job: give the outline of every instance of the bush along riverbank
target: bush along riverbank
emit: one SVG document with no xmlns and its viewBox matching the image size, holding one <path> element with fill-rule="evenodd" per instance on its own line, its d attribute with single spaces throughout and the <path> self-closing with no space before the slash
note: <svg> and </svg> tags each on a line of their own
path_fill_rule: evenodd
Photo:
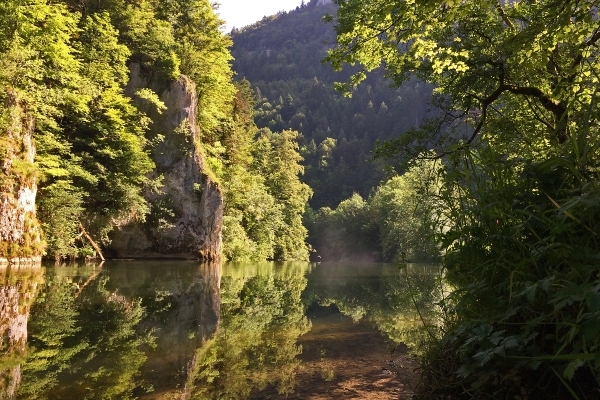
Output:
<svg viewBox="0 0 600 400">
<path fill-rule="evenodd" d="M 496 2 L 480 1 L 453 3 L 438 1 L 424 3 L 350 0 L 338 1 L 337 46 L 330 50 L 328 59 L 336 69 L 359 61 L 368 72 L 384 64 L 389 77 L 397 84 L 414 75 L 437 85 L 430 103 L 438 109 L 438 116 L 380 146 L 376 153 L 401 172 L 418 158 L 431 158 L 438 164 L 436 202 L 439 207 L 432 224 L 442 251 L 446 283 L 452 290 L 439 304 L 439 324 L 430 327 L 428 338 L 417 349 L 422 373 L 415 398 L 495 398 L 528 399 L 563 398 L 588 399 L 600 396 L 600 177 L 599 86 L 597 2 Z M 366 76 L 361 71 L 340 88 L 349 91 Z"/>
</svg>

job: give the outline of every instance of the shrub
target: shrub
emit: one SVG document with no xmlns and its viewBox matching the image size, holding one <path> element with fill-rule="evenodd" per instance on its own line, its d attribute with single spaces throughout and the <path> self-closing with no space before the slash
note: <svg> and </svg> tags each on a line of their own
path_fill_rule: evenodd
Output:
<svg viewBox="0 0 600 400">
<path fill-rule="evenodd" d="M 422 379 L 417 398 L 555 398 L 589 398 L 600 395 L 600 269 L 598 265 L 600 224 L 600 157 L 597 132 L 596 128 L 575 134 L 564 150 L 541 161 L 506 159 L 490 149 L 468 151 L 464 168 L 446 171 L 443 195 L 453 226 L 441 237 L 446 253 L 444 264 L 449 281 L 459 287 L 444 301 L 451 313 L 445 323 L 445 333 L 440 340 L 430 342 L 421 361 Z"/>
</svg>

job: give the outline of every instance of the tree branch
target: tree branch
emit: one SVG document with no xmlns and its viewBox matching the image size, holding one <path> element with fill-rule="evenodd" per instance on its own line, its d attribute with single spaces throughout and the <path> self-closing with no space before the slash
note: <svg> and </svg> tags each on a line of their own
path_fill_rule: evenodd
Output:
<svg viewBox="0 0 600 400">
<path fill-rule="evenodd" d="M 517 94 L 538 98 L 545 109 L 555 114 L 562 116 L 566 110 L 565 106 L 559 102 L 552 99 L 547 95 L 539 89 L 534 87 L 523 87 L 511 85 L 507 85 L 505 89 L 512 93 Z"/>
<path fill-rule="evenodd" d="M 104 258 L 100 248 L 89 235 L 86 231 L 81 223 L 80 222 L 79 227 L 82 233 L 79 235 L 83 235 L 90 243 L 102 261 L 105 261 L 105 258 Z"/>
<path fill-rule="evenodd" d="M 600 39 L 600 28 L 596 28 L 594 33 L 590 39 L 589 39 L 578 47 L 583 48 L 591 46 L 598 42 Z M 574 58 L 571 68 L 572 69 L 576 68 L 583 60 L 583 56 L 581 52 Z M 576 74 L 574 74 L 570 77 L 569 81 L 573 80 Z"/>
<path fill-rule="evenodd" d="M 510 28 L 515 29 L 515 26 L 509 18 L 499 1 L 497 0 L 495 6 L 499 14 L 502 19 Z"/>
</svg>

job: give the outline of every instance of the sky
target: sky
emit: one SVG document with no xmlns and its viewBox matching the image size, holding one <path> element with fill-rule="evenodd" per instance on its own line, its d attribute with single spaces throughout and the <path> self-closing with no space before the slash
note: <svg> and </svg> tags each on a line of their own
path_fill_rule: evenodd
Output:
<svg viewBox="0 0 600 400">
<path fill-rule="evenodd" d="M 302 3 L 302 0 L 217 0 L 220 5 L 218 13 L 222 19 L 226 21 L 226 27 L 225 32 L 229 32 L 233 27 L 240 28 L 251 24 L 262 19 L 263 17 L 275 14 L 279 11 L 287 11 L 294 9 Z"/>
</svg>

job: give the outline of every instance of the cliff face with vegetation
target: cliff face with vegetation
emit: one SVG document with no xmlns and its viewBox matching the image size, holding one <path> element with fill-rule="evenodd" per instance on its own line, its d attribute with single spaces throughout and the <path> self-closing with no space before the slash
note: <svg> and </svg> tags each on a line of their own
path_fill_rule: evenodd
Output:
<svg viewBox="0 0 600 400">
<path fill-rule="evenodd" d="M 227 48 L 230 42 L 219 30 L 221 23 L 207 0 L 178 0 L 165 4 L 149 1 L 130 2 L 118 0 L 106 2 L 64 0 L 50 3 L 36 0 L 23 7 L 20 1 L 7 0 L 0 4 L 0 86 L 11 89 L 9 93 L 0 94 L 4 106 L 1 123 L 0 160 L 2 193 L 0 211 L 0 257 L 40 255 L 45 249 L 47 256 L 55 259 L 93 256 L 97 249 L 81 239 L 82 228 L 104 250 L 110 248 L 111 232 L 118 227 L 122 233 L 144 224 L 143 235 L 135 234 L 135 242 L 114 234 L 119 255 L 136 256 L 214 257 L 219 254 L 222 200 L 217 185 L 204 174 L 205 167 L 198 145 L 210 146 L 216 132 L 231 114 L 231 103 L 234 92 Z M 174 82 L 160 87 L 149 81 L 128 84 L 130 77 L 128 65 L 138 64 L 144 75 L 155 77 L 157 82 Z M 37 228 L 35 209 L 42 228 Z M 182 74 L 190 78 L 177 81 Z M 166 105 L 164 113 L 157 112 Z"/>
<path fill-rule="evenodd" d="M 15 214 L 5 213 L 4 234 L 18 247 L 30 250 L 29 241 L 41 244 L 29 253 L 41 254 L 45 243 L 47 257 L 55 259 L 93 257 L 101 249 L 116 257 L 216 258 L 221 252 L 221 225 L 226 258 L 279 259 L 306 259 L 308 254 L 301 217 L 311 190 L 297 180 L 301 170 L 296 131 L 258 131 L 252 120 L 253 96 L 246 84 L 235 84 L 231 67 L 231 37 L 222 33 L 222 24 L 209 0 L 137 1 L 33 0 L 24 7 L 19 0 L 6 0 L 0 3 L 0 87 L 12 88 L 22 97 L 21 107 L 35 124 L 28 125 L 37 149 L 36 158 L 23 156 L 17 168 L 24 176 L 2 193 L 14 193 L 4 199 Z M 38 186 L 35 201 L 43 241 L 36 235 L 33 211 L 36 175 Z M 13 156 L 5 152 L 4 176 L 14 176 Z M 14 223 L 30 226 L 33 234 L 28 236 L 13 230 Z M 25 150 L 21 143 L 1 148 Z M 17 124 L 7 108 L 5 120 Z M 3 144 L 12 140 L 3 136 Z"/>
<path fill-rule="evenodd" d="M 2 135 L 0 139 L 0 263 L 16 258 L 40 258 L 42 244 L 40 238 L 39 226 L 36 219 L 35 200 L 37 189 L 37 185 L 34 165 L 35 147 L 33 143 L 33 134 L 34 122 L 32 116 L 27 113 L 14 91 L 8 90 L 4 95 L 4 101 L 0 124 Z"/>
<path fill-rule="evenodd" d="M 223 220 L 223 200 L 220 188 L 205 172 L 205 162 L 200 149 L 201 134 L 196 124 L 198 101 L 195 83 L 185 76 L 166 85 L 159 80 L 144 78 L 141 73 L 139 64 L 132 64 L 130 78 L 125 93 L 135 98 L 138 107 L 153 120 L 148 136 L 154 141 L 161 135 L 162 139 L 150 154 L 156 166 L 151 173 L 152 180 L 161 180 L 163 184 L 158 191 L 149 191 L 144 195 L 151 207 L 151 212 L 144 222 L 133 222 L 118 228 L 113 233 L 110 248 L 118 257 L 155 258 L 167 257 L 213 259 L 219 258 L 221 251 L 221 231 Z M 157 108 L 135 95 L 138 89 L 149 88 L 160 94 L 161 107 Z"/>
</svg>

